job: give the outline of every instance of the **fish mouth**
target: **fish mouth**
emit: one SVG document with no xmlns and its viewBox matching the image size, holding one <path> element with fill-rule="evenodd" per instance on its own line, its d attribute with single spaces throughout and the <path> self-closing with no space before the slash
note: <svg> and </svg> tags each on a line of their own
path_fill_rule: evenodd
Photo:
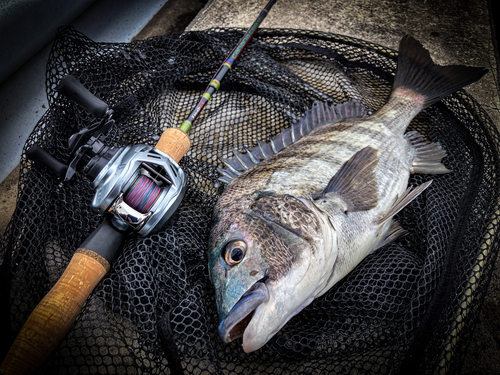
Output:
<svg viewBox="0 0 500 375">
<path fill-rule="evenodd" d="M 243 295 L 230 311 L 226 317 L 221 322 L 218 328 L 219 334 L 222 340 L 226 343 L 228 343 L 243 336 L 244 331 L 250 322 L 257 308 L 263 303 L 267 302 L 269 299 L 269 294 L 266 284 L 261 280 L 252 285 Z"/>
</svg>

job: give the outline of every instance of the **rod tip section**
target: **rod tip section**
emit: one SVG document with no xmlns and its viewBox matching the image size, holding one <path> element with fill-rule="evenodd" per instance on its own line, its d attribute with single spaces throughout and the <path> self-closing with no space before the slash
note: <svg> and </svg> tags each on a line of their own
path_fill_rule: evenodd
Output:
<svg viewBox="0 0 500 375">
<path fill-rule="evenodd" d="M 189 149 L 190 145 L 190 140 L 187 134 L 183 131 L 178 128 L 168 128 L 162 135 L 155 148 L 163 152 L 169 156 L 177 163 L 179 162 L 182 157 L 186 154 Z"/>
</svg>

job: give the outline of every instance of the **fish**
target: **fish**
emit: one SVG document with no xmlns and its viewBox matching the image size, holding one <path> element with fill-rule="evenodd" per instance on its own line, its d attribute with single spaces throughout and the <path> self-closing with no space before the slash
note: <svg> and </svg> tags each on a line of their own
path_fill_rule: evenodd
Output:
<svg viewBox="0 0 500 375">
<path fill-rule="evenodd" d="M 400 41 L 397 66 L 391 93 L 386 104 L 371 115 L 359 101 L 349 101 L 332 106 L 319 101 L 299 120 L 270 140 L 241 152 L 234 149 L 234 158 L 222 160 L 227 168 L 218 168 L 226 185 L 214 208 L 209 242 L 208 259 L 209 276 L 214 289 L 219 319 L 218 333 L 225 344 L 241 338 L 244 352 L 249 353 L 260 349 L 290 320 L 314 300 L 320 297 L 346 276 L 368 255 L 407 233 L 393 217 L 432 184 L 432 179 L 418 186 L 408 186 L 410 174 L 417 173 L 436 175 L 450 172 L 443 163 L 446 153 L 441 144 L 428 141 L 416 131 L 405 132 L 410 122 L 418 113 L 452 93 L 480 79 L 488 70 L 484 68 L 458 65 L 441 66 L 434 63 L 428 50 L 413 37 L 406 35 Z"/>
</svg>

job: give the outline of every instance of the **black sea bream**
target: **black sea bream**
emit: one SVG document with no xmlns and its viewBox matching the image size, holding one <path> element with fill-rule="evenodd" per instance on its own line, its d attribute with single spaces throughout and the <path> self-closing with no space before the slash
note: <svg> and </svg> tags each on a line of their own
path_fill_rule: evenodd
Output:
<svg viewBox="0 0 500 375">
<path fill-rule="evenodd" d="M 411 36 L 405 36 L 400 43 L 398 66 L 391 95 L 386 105 L 368 118 L 361 103 L 348 102 L 332 107 L 319 103 L 301 120 L 266 144 L 262 143 L 245 153 L 236 153 L 235 159 L 226 162 L 228 169 L 221 170 L 228 185 L 215 207 L 209 254 L 209 272 L 215 290 L 220 320 L 219 334 L 226 343 L 243 336 L 243 350 L 249 353 L 260 348 L 294 316 L 315 299 L 323 294 L 351 271 L 370 253 L 402 235 L 404 231 L 392 217 L 428 187 L 431 182 L 412 188 L 407 185 L 411 173 L 441 174 L 449 172 L 440 162 L 447 155 L 439 144 L 429 143 L 416 132 L 405 133 L 408 124 L 420 111 L 460 88 L 478 80 L 486 73 L 487 69 L 459 66 L 442 67 L 433 63 L 427 50 Z"/>
</svg>

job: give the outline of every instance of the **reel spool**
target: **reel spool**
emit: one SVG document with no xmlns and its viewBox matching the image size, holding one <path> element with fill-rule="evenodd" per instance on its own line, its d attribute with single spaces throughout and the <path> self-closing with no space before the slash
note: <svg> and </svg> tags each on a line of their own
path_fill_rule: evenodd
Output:
<svg viewBox="0 0 500 375">
<path fill-rule="evenodd" d="M 161 192 L 161 188 L 153 181 L 144 175 L 140 175 L 134 182 L 131 188 L 129 189 L 124 197 L 124 202 L 128 204 L 132 208 L 138 211 L 143 214 L 149 212 L 149 210 L 153 205 Z"/>
</svg>

